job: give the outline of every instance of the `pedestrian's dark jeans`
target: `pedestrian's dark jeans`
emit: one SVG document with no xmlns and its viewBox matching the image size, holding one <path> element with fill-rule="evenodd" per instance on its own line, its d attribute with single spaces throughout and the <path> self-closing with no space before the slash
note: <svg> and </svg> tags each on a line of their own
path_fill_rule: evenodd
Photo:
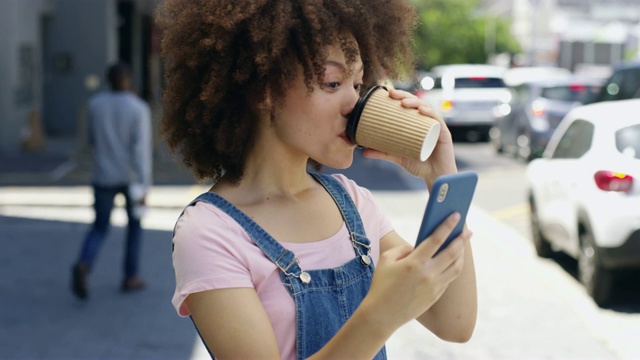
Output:
<svg viewBox="0 0 640 360">
<path fill-rule="evenodd" d="M 137 276 L 138 271 L 142 230 L 140 220 L 133 216 L 133 204 L 128 193 L 128 185 L 112 186 L 103 186 L 93 185 L 94 195 L 94 202 L 95 220 L 92 227 L 86 236 L 80 254 L 79 262 L 87 265 L 91 269 L 95 259 L 109 230 L 110 224 L 110 218 L 114 203 L 115 196 L 120 193 L 124 195 L 126 202 L 126 210 L 128 218 L 128 225 L 126 237 L 124 263 L 124 274 L 126 278 Z"/>
</svg>

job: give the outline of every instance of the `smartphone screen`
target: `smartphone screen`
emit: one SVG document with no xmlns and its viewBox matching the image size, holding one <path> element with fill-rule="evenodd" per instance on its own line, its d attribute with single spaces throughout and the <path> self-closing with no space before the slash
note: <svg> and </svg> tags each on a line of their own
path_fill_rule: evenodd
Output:
<svg viewBox="0 0 640 360">
<path fill-rule="evenodd" d="M 436 255 L 445 248 L 454 239 L 462 233 L 465 224 L 468 211 L 470 207 L 478 179 L 477 173 L 471 171 L 467 171 L 438 177 L 432 187 L 423 217 L 415 247 L 423 241 L 450 215 L 455 212 L 459 212 L 462 217 L 445 242 L 436 253 Z"/>
</svg>

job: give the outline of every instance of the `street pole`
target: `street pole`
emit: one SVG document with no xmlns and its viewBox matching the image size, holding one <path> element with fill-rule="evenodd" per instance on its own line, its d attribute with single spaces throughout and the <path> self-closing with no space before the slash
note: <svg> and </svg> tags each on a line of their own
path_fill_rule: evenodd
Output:
<svg viewBox="0 0 640 360">
<path fill-rule="evenodd" d="M 485 52 L 487 59 L 487 63 L 491 63 L 493 62 L 496 50 L 496 20 L 494 16 L 487 16 L 485 23 Z"/>
<path fill-rule="evenodd" d="M 484 47 L 487 58 L 487 62 L 493 61 L 496 54 L 496 41 L 497 23 L 497 17 L 512 10 L 512 0 L 504 0 L 495 3 L 485 10 L 485 32 Z"/>
<path fill-rule="evenodd" d="M 537 12 L 538 4 L 539 0 L 529 0 L 532 7 L 531 16 L 532 16 L 531 21 L 531 38 L 529 54 L 529 66 L 535 66 L 537 62 L 536 59 L 536 51 L 537 21 Z"/>
</svg>

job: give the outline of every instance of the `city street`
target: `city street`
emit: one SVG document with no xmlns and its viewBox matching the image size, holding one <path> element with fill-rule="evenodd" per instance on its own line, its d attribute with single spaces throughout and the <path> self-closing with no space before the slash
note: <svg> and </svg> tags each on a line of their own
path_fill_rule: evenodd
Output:
<svg viewBox="0 0 640 360">
<path fill-rule="evenodd" d="M 120 207 L 113 215 L 113 228 L 91 278 L 91 297 L 87 303 L 76 301 L 69 288 L 70 270 L 85 231 L 92 218 L 90 188 L 84 185 L 31 187 L 8 186 L 0 188 L 0 237 L 3 249 L 0 253 L 0 300 L 0 359 L 198 359 L 207 357 L 188 318 L 179 318 L 170 304 L 174 284 L 171 263 L 171 233 L 174 222 L 187 202 L 207 189 L 206 185 L 182 183 L 175 185 L 162 184 L 154 187 L 149 198 L 150 211 L 143 224 L 146 230 L 143 252 L 143 273 L 149 284 L 148 289 L 136 294 L 122 294 L 118 291 L 123 230 L 127 218 Z M 456 147 L 459 169 L 477 171 L 480 179 L 468 221 L 473 237 L 479 296 L 479 314 L 475 334 L 467 344 L 444 343 L 416 323 L 409 323 L 399 330 L 387 344 L 389 359 L 640 359 L 640 290 L 636 281 L 623 284 L 617 300 L 609 309 L 598 308 L 573 275 L 575 264 L 561 255 L 551 260 L 537 258 L 529 239 L 528 215 L 523 184 L 525 165 L 514 160 L 496 156 L 489 145 L 458 143 Z M 358 157 L 353 167 L 344 172 L 362 185 L 369 188 L 400 234 L 410 241 L 415 239 L 427 197 L 425 185 L 391 165 Z"/>
<path fill-rule="evenodd" d="M 199 174 L 221 171 L 234 180 L 234 159 L 252 153 L 243 188 L 229 190 L 228 197 L 283 242 L 325 228 L 309 219 L 339 220 L 338 212 L 327 213 L 327 199 L 290 181 L 289 167 L 300 148 L 322 161 L 339 167 L 334 155 L 347 141 L 394 153 L 422 138 L 425 153 L 438 129 L 430 121 L 418 126 L 411 120 L 420 114 L 441 119 L 453 135 L 457 170 L 477 172 L 478 182 L 467 218 L 477 282 L 478 312 L 474 335 L 464 344 L 443 341 L 416 321 L 407 322 L 386 341 L 389 360 L 640 360 L 640 242 L 640 115 L 640 41 L 640 0 L 424 0 L 332 1 L 0 0 L 0 232 L 0 360 L 203 360 L 211 358 L 190 318 L 179 316 L 171 301 L 176 287 L 172 256 L 174 227 L 185 206 L 213 185 L 195 178 L 186 164 L 196 165 Z M 341 173 L 370 192 L 399 235 L 414 244 L 429 197 L 426 183 L 393 163 L 364 158 L 362 147 L 355 150 L 353 166 L 343 170 L 322 168 L 323 173 Z M 128 229 L 124 195 L 116 196 L 109 232 L 96 253 L 90 241 L 79 256 L 92 223 L 104 224 L 111 183 L 146 203 L 138 268 L 143 285 L 130 273 L 124 280 L 126 244 Z M 539 157 L 543 144 L 555 144 L 550 161 L 538 161 L 539 170 L 507 153 L 519 153 L 521 159 Z M 390 91 L 390 98 L 368 90 L 374 84 L 411 93 L 415 99 Z M 339 257 L 309 248 L 322 244 L 304 244 L 320 264 Z M 255 337 L 226 323 L 217 334 L 239 334 L 253 342 Z M 90 264 L 87 298 L 79 283 L 85 264 Z M 230 268 L 216 256 L 197 261 Z M 228 342 L 234 353 L 246 353 L 234 337 Z M 238 284 L 231 269 L 222 274 L 228 284 Z M 148 191 L 145 197 L 134 196 L 139 183 Z M 452 315 L 443 328 L 462 323 Z M 244 253 L 233 243 L 228 253 Z M 397 291 L 387 291 L 388 298 L 399 299 Z M 528 193 L 528 177 L 536 191 Z M 391 104 L 402 96 L 402 107 Z M 135 254 L 136 240 L 127 253 Z M 244 256 L 249 263 L 260 257 Z"/>
</svg>

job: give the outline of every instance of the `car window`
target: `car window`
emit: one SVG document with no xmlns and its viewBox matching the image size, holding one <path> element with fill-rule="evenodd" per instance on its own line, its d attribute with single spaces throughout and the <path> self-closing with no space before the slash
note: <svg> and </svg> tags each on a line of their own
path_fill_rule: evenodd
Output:
<svg viewBox="0 0 640 360">
<path fill-rule="evenodd" d="M 460 77 L 455 79 L 455 88 L 500 88 L 505 87 L 504 81 L 500 78 L 490 77 L 485 77 L 480 76 L 476 77 Z"/>
<path fill-rule="evenodd" d="M 624 154 L 632 154 L 630 155 L 640 160 L 640 124 L 623 128 L 617 131 L 615 135 L 616 137 L 616 146 L 619 151 Z"/>
<path fill-rule="evenodd" d="M 594 86 L 590 86 L 579 84 L 574 85 L 552 86 L 543 88 L 541 92 L 541 97 L 552 100 L 571 102 L 584 102 L 600 90 L 600 87 Z"/>
<path fill-rule="evenodd" d="M 440 77 L 438 77 L 434 79 L 434 82 L 433 89 L 442 89 L 442 78 Z"/>
<path fill-rule="evenodd" d="M 561 158 L 562 159 L 576 159 L 581 157 L 590 149 L 592 141 L 594 128 L 593 124 L 587 122 L 582 120 L 576 120 L 570 125 L 562 136 L 552 156 L 555 159 Z"/>
<path fill-rule="evenodd" d="M 602 101 L 628 99 L 640 96 L 640 68 L 634 68 L 630 69 L 621 70 L 613 74 L 610 79 L 605 85 L 597 100 Z"/>
</svg>

